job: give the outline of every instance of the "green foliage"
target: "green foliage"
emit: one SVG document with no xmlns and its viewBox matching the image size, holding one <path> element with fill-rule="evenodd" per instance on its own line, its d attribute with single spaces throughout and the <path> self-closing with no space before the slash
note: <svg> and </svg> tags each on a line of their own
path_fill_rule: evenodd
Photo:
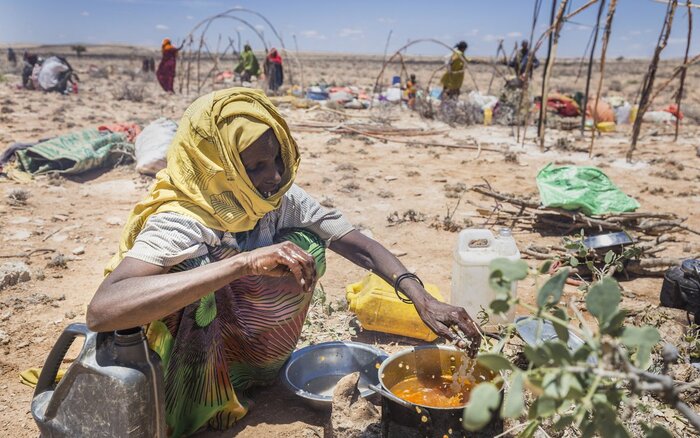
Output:
<svg viewBox="0 0 700 438">
<path fill-rule="evenodd" d="M 573 426 L 582 436 L 629 437 L 629 433 L 620 419 L 620 407 L 625 399 L 630 396 L 628 383 L 633 376 L 624 372 L 626 363 L 645 369 L 651 362 L 651 352 L 660 339 L 658 331 L 651 326 L 625 327 L 625 313 L 619 309 L 621 298 L 620 286 L 610 275 L 624 259 L 612 252 L 606 253 L 602 262 L 606 265 L 600 270 L 588 256 L 588 251 L 577 243 L 582 239 L 583 233 L 569 243 L 574 254 L 568 264 L 573 267 L 582 262 L 597 273 L 585 296 L 586 311 L 596 318 L 597 327 L 589 328 L 580 319 L 580 311 L 574 308 L 572 314 L 567 313 L 567 306 L 561 302 L 566 280 L 570 273 L 568 268 L 561 269 L 544 282 L 536 295 L 536 307 L 520 301 L 510 293 L 512 283 L 526 277 L 530 269 L 522 262 L 514 262 L 503 259 L 495 260 L 491 266 L 490 284 L 497 294 L 491 305 L 491 310 L 504 312 L 516 304 L 528 310 L 540 324 L 551 323 L 558 336 L 551 339 L 542 339 L 534 345 L 526 344 L 521 347 L 529 366 L 524 370 L 514 366 L 511 360 L 503 354 L 501 348 L 515 329 L 513 325 L 502 328 L 503 339 L 494 350 L 478 355 L 478 363 L 502 375 L 503 387 L 503 404 L 498 388 L 492 383 L 482 383 L 475 387 L 463 415 L 463 426 L 473 432 L 490 422 L 495 411 L 503 418 L 517 418 L 527 415 L 528 422 L 519 433 L 518 437 L 532 437 L 540 426 L 553 427 L 557 432 Z M 663 438 L 670 436 L 664 427 L 654 426 L 645 428 L 646 437 Z M 568 345 L 573 333 L 585 342 L 574 351 Z M 549 272 L 552 263 L 545 263 L 532 274 L 540 275 Z M 528 390 L 534 397 L 524 397 Z"/>
<path fill-rule="evenodd" d="M 485 382 L 478 385 L 472 389 L 469 402 L 464 410 L 463 417 L 463 425 L 466 430 L 473 431 L 479 430 L 491 421 L 494 411 L 497 410 L 500 403 L 500 393 L 497 387 L 493 383 Z"/>
</svg>

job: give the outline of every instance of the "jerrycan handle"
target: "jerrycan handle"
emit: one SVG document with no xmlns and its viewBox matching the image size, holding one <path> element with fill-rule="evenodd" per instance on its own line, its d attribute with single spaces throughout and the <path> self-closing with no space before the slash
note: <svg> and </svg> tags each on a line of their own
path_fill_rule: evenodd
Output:
<svg viewBox="0 0 700 438">
<path fill-rule="evenodd" d="M 43 367 L 34 392 L 34 397 L 48 390 L 52 389 L 61 364 L 68 350 L 77 336 L 87 337 L 89 330 L 85 324 L 81 323 L 74 323 L 66 327 L 53 347 L 46 360 Z"/>
<path fill-rule="evenodd" d="M 465 229 L 460 232 L 458 239 L 457 252 L 462 252 L 491 247 L 494 243 L 494 235 L 489 229 Z"/>
</svg>

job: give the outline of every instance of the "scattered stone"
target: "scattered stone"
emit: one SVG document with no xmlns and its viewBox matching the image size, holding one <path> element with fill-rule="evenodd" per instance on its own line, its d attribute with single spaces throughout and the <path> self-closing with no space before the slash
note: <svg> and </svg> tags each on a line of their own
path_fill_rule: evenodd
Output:
<svg viewBox="0 0 700 438">
<path fill-rule="evenodd" d="M 336 438 L 374 438 L 380 436 L 380 414 L 377 408 L 367 400 L 361 396 L 357 385 L 359 381 L 359 371 L 343 377 L 337 384 L 333 394 L 331 421 L 331 437 Z"/>
<path fill-rule="evenodd" d="M 328 197 L 323 197 L 320 202 L 321 205 L 328 208 L 334 208 L 335 206 L 334 201 L 332 198 Z"/>
<path fill-rule="evenodd" d="M 399 249 L 393 248 L 392 248 L 388 250 L 396 257 L 401 257 L 407 255 L 407 252 Z"/>
<path fill-rule="evenodd" d="M 112 216 L 113 217 L 109 217 L 105 218 L 105 222 L 109 225 L 120 225 L 122 224 L 122 220 L 121 218 Z"/>
<path fill-rule="evenodd" d="M 73 319 L 77 316 L 75 312 L 71 311 L 66 311 L 64 315 L 66 319 Z"/>
<path fill-rule="evenodd" d="M 84 246 L 80 246 L 73 249 L 72 252 L 73 255 L 81 255 L 85 253 L 85 248 Z"/>
<path fill-rule="evenodd" d="M 1 330 L 0 331 L 0 345 L 8 345 L 11 339 L 10 337 L 5 331 Z"/>
<path fill-rule="evenodd" d="M 60 214 L 56 214 L 51 217 L 51 220 L 54 222 L 60 221 L 63 222 L 67 221 L 70 217 L 66 215 Z"/>
<path fill-rule="evenodd" d="M 0 291 L 7 287 L 12 286 L 18 283 L 29 281 L 31 278 L 31 270 L 24 262 L 17 261 L 6 263 L 0 266 Z"/>
<path fill-rule="evenodd" d="M 67 266 L 66 259 L 64 255 L 59 253 L 52 258 L 50 262 L 47 263 L 46 267 L 49 268 L 67 268 Z"/>
<path fill-rule="evenodd" d="M 377 194 L 380 198 L 393 198 L 394 196 L 394 194 L 392 192 L 384 190 L 380 190 Z"/>
<path fill-rule="evenodd" d="M 388 182 L 393 181 L 398 179 L 398 177 L 394 176 L 388 176 L 384 177 L 384 180 Z"/>
<path fill-rule="evenodd" d="M 28 239 L 32 234 L 30 231 L 21 229 L 17 229 L 19 230 L 16 230 L 12 233 L 4 237 L 4 240 L 11 241 L 23 241 Z"/>
<path fill-rule="evenodd" d="M 8 309 L 7 311 L 3 312 L 0 316 L 0 321 L 5 321 L 9 320 L 13 313 L 12 311 Z"/>
<path fill-rule="evenodd" d="M 32 277 L 39 281 L 41 281 L 45 280 L 45 273 L 43 269 L 39 268 L 37 268 L 34 272 Z"/>
<path fill-rule="evenodd" d="M 29 346 L 30 345 L 29 341 L 23 341 L 18 344 L 17 344 L 16 348 L 19 349 L 25 348 Z"/>
</svg>

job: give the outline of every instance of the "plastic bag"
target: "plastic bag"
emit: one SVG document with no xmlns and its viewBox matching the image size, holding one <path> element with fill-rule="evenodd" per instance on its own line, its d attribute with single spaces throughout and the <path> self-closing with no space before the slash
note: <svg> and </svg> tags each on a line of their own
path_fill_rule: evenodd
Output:
<svg viewBox="0 0 700 438">
<path fill-rule="evenodd" d="M 150 123 L 136 138 L 135 143 L 136 169 L 139 173 L 150 175 L 154 175 L 160 170 L 166 167 L 166 157 L 168 149 L 177 129 L 177 125 L 174 121 L 164 118 L 160 118 Z"/>
<path fill-rule="evenodd" d="M 61 83 L 62 75 L 70 70 L 70 67 L 58 57 L 53 56 L 46 59 L 42 64 L 38 74 L 38 82 L 42 89 L 46 91 L 51 91 Z"/>
<path fill-rule="evenodd" d="M 640 206 L 638 202 L 618 189 L 602 171 L 594 167 L 572 166 L 555 167 L 550 163 L 539 172 L 536 179 L 542 205 L 549 207 L 559 207 L 569 210 L 579 210 L 587 215 L 598 215 L 610 213 L 635 211 Z"/>
</svg>

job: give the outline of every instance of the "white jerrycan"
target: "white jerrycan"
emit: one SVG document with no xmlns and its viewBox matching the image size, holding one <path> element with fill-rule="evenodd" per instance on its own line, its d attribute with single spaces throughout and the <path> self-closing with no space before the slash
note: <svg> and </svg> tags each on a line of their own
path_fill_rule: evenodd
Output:
<svg viewBox="0 0 700 438">
<path fill-rule="evenodd" d="M 495 298 L 495 293 L 491 288 L 489 282 L 490 270 L 489 266 L 492 260 L 499 258 L 506 258 L 512 260 L 520 260 L 520 254 L 515 241 L 509 228 L 501 228 L 496 236 L 488 229 L 466 229 L 461 231 L 453 254 L 453 261 L 450 303 L 464 308 L 476 322 L 482 309 L 489 315 L 488 325 L 513 322 L 515 314 L 513 307 L 505 317 L 493 314 L 490 309 L 490 304 Z M 511 291 L 512 295 L 516 296 L 516 284 L 514 283 Z"/>
</svg>

